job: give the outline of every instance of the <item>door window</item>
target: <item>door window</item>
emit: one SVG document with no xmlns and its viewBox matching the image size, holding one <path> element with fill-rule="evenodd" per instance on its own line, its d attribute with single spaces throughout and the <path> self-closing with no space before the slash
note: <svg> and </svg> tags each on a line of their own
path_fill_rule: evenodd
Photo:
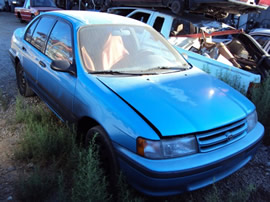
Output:
<svg viewBox="0 0 270 202">
<path fill-rule="evenodd" d="M 43 17 L 39 22 L 34 32 L 31 42 L 32 45 L 42 52 L 44 51 L 45 46 L 48 36 L 49 32 L 51 29 L 51 28 L 55 22 L 55 19 L 50 17 Z"/>
<path fill-rule="evenodd" d="M 71 65 L 73 60 L 72 40 L 71 35 L 72 37 L 71 27 L 67 23 L 60 21 L 58 21 L 53 29 L 49 38 L 45 53 L 47 56 L 53 60 L 67 60 Z"/>
</svg>

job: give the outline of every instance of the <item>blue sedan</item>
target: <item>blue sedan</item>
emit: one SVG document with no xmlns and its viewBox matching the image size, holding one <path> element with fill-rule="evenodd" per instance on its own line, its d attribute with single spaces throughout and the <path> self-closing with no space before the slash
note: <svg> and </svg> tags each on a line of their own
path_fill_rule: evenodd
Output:
<svg viewBox="0 0 270 202">
<path fill-rule="evenodd" d="M 116 174 L 120 170 L 124 173 L 130 184 L 140 191 L 149 195 L 160 196 L 171 195 L 193 190 L 209 185 L 235 172 L 247 163 L 254 155 L 264 134 L 264 128 L 257 120 L 257 115 L 255 107 L 248 99 L 224 83 L 193 66 L 172 47 L 162 36 L 149 26 L 138 21 L 110 14 L 93 12 L 71 11 L 58 11 L 41 14 L 29 23 L 26 28 L 20 28 L 14 31 L 9 52 L 15 67 L 19 92 L 24 96 L 30 96 L 36 94 L 43 99 L 50 108 L 61 120 L 77 124 L 80 134 L 84 134 L 86 145 L 95 135 L 100 148 L 101 160 L 106 173 L 110 176 L 110 181 L 116 181 Z"/>
</svg>

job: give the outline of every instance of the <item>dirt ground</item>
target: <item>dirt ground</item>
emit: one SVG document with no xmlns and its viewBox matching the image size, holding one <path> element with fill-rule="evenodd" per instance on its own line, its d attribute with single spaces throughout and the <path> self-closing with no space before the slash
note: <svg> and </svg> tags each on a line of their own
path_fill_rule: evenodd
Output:
<svg viewBox="0 0 270 202">
<path fill-rule="evenodd" d="M 8 50 L 10 45 L 10 41 L 13 31 L 18 27 L 24 26 L 27 24 L 21 24 L 12 13 L 0 12 L 0 90 L 2 93 L 2 99 L 6 102 L 0 105 L 0 202 L 5 201 L 19 201 L 16 199 L 14 185 L 20 173 L 24 172 L 25 166 L 20 163 L 15 161 L 14 157 L 14 153 L 16 146 L 19 142 L 19 138 L 21 134 L 21 126 L 15 123 L 14 119 L 15 117 L 15 101 L 17 93 L 16 85 L 15 72 L 8 55 Z M 269 201 L 270 195 L 270 146 L 266 146 L 262 145 L 256 155 L 255 158 L 244 167 L 234 174 L 227 178 L 215 184 L 216 185 L 221 195 L 236 191 L 240 189 L 244 189 L 250 185 L 255 186 L 257 191 L 250 196 L 250 201 Z M 199 200 L 209 189 L 208 187 L 194 192 L 196 201 L 201 201 Z"/>
</svg>

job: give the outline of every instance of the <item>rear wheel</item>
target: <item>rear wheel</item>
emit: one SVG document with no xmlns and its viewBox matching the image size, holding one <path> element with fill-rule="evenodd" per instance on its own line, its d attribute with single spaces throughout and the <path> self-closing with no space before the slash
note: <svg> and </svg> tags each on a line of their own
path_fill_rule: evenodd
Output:
<svg viewBox="0 0 270 202">
<path fill-rule="evenodd" d="M 100 162 L 100 166 L 103 170 L 105 175 L 107 178 L 109 183 L 108 186 L 109 191 L 113 192 L 118 179 L 118 170 L 119 172 L 118 164 L 116 158 L 115 152 L 112 145 L 111 141 L 108 136 L 107 134 L 101 126 L 96 126 L 90 129 L 89 129 L 86 135 L 85 140 L 85 144 L 88 148 L 92 140 L 98 147 L 98 157 Z"/>
<path fill-rule="evenodd" d="M 27 81 L 25 77 L 25 73 L 23 68 L 19 62 L 16 67 L 16 74 L 17 84 L 20 94 L 25 97 L 33 96 L 34 94 L 34 93 L 30 87 L 29 86 Z"/>
<path fill-rule="evenodd" d="M 22 18 L 20 14 L 18 12 L 18 17 L 20 22 L 23 23 L 24 23 L 24 19 L 23 21 Z"/>
</svg>

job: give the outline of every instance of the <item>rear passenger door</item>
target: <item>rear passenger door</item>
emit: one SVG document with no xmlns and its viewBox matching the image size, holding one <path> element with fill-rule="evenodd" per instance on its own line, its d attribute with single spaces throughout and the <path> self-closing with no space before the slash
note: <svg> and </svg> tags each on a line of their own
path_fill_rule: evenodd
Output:
<svg viewBox="0 0 270 202">
<path fill-rule="evenodd" d="M 22 47 L 22 50 L 23 58 L 21 61 L 21 63 L 23 67 L 30 85 L 36 91 L 38 91 L 37 82 L 37 77 L 38 69 L 40 65 L 40 58 L 43 57 L 43 52 L 45 48 L 46 42 L 48 38 L 48 35 L 51 29 L 55 23 L 55 19 L 50 17 L 41 17 L 43 18 L 39 18 L 32 23 L 28 28 L 25 34 L 24 39 L 25 41 Z"/>
</svg>

